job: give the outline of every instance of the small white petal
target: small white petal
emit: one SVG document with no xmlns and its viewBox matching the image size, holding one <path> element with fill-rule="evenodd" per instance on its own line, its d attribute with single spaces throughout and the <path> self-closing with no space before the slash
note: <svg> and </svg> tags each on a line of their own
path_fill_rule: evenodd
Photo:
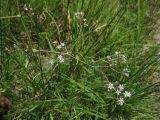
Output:
<svg viewBox="0 0 160 120">
<path fill-rule="evenodd" d="M 88 20 L 85 18 L 82 20 L 85 22 Z"/>
<path fill-rule="evenodd" d="M 26 7 L 23 9 L 26 11 L 28 11 L 28 8 Z"/>
<path fill-rule="evenodd" d="M 21 14 L 18 14 L 17 17 L 21 17 Z"/>
<path fill-rule="evenodd" d="M 55 41 L 52 43 L 56 44 L 59 42 Z"/>
<path fill-rule="evenodd" d="M 61 46 L 64 47 L 66 45 L 63 43 L 61 43 Z"/>
<path fill-rule="evenodd" d="M 118 50 L 117 52 L 116 50 L 115 55 L 120 55 L 121 54 Z"/>
</svg>

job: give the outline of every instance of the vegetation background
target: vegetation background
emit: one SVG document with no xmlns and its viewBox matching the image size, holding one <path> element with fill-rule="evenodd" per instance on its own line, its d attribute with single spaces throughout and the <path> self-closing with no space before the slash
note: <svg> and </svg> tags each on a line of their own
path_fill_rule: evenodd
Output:
<svg viewBox="0 0 160 120">
<path fill-rule="evenodd" d="M 160 0 L 11 0 L 1 0 L 0 4 L 1 6 L 0 27 L 1 31 L 0 44 L 0 54 L 1 58 L 0 63 L 1 74 L 0 85 L 0 93 L 7 97 L 12 103 L 10 110 L 5 116 L 7 119 L 16 120 L 54 120 L 58 119 L 75 120 L 97 120 L 101 119 L 112 120 L 159 120 L 159 108 L 155 108 L 159 105 L 160 96 L 159 94 L 160 86 L 159 88 L 160 54 L 159 43 L 157 42 L 160 38 L 156 38 L 156 42 L 153 40 L 155 33 L 158 34 L 157 29 L 160 12 Z M 119 96 L 116 92 L 120 85 L 124 87 Z M 127 91 L 132 95 L 125 96 Z M 2 105 L 0 110 L 3 112 Z"/>
</svg>

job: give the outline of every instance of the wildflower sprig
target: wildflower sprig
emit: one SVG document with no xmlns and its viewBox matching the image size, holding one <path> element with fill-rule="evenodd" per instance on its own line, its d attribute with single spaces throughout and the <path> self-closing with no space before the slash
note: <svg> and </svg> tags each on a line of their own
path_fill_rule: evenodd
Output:
<svg viewBox="0 0 160 120">
<path fill-rule="evenodd" d="M 115 53 L 111 55 L 106 57 L 107 59 L 107 63 L 108 67 L 117 71 L 117 69 L 121 68 L 119 69 L 121 70 L 117 72 L 119 73 L 123 76 L 125 77 L 129 77 L 130 69 L 128 67 L 128 61 L 126 56 L 120 52 L 119 51 L 115 51 Z"/>
<path fill-rule="evenodd" d="M 56 42 L 58 41 L 54 41 L 55 46 L 56 44 L 56 49 L 59 51 L 63 49 L 65 47 L 65 43 L 61 42 L 61 43 Z M 62 54 L 58 54 L 58 57 L 57 58 L 60 63 L 63 63 L 65 60 L 63 55 Z"/>
<path fill-rule="evenodd" d="M 156 47 L 148 48 L 144 53 L 143 45 L 150 42 L 146 40 L 151 38 L 151 34 L 147 34 L 152 28 L 152 20 L 145 19 L 147 13 L 153 13 L 150 9 L 151 3 L 153 3 L 154 13 L 156 12 L 155 5 L 159 5 L 152 1 L 136 1 L 130 0 L 127 4 L 121 0 L 91 0 L 68 0 L 64 1 L 58 0 L 53 1 L 37 1 L 33 0 L 21 2 L 20 1 L 10 2 L 3 0 L 2 4 L 3 14 L 0 18 L 9 19 L 3 22 L 2 41 L 1 54 L 2 58 L 0 62 L 2 70 L 1 87 L 5 95 L 9 97 L 14 104 L 9 113 L 9 115 L 5 115 L 6 119 L 44 119 L 48 120 L 57 119 L 97 119 L 128 120 L 137 119 L 139 115 L 145 115 L 145 109 L 147 108 L 146 113 L 150 114 L 149 109 L 152 102 L 148 101 L 146 106 L 145 104 L 147 99 L 153 96 L 152 92 L 156 86 L 150 82 L 149 85 L 146 80 L 147 78 L 157 66 L 157 57 L 159 55 L 152 51 Z M 17 12 L 22 15 L 5 17 L 6 13 L 17 14 Z M 151 25 L 147 26 L 148 22 Z M 12 47 L 15 43 L 15 48 Z"/>
<path fill-rule="evenodd" d="M 57 41 L 54 41 L 53 44 L 55 45 L 56 51 L 55 53 L 57 54 L 57 59 L 60 63 L 64 63 L 65 59 L 63 54 L 62 53 L 63 48 L 65 47 L 65 43 L 61 42 L 62 43 L 58 43 Z M 56 60 L 53 59 L 49 60 L 48 64 L 51 65 L 52 65 L 56 62 L 54 61 Z"/>
<path fill-rule="evenodd" d="M 130 91 L 126 90 L 124 85 L 123 84 L 119 84 L 117 85 L 110 82 L 107 84 L 108 91 L 116 96 L 115 99 L 117 100 L 114 100 L 118 102 L 116 102 L 117 104 L 118 105 L 122 106 L 125 102 L 126 97 L 127 98 L 130 98 L 132 95 Z"/>
<path fill-rule="evenodd" d="M 114 51 L 116 52 L 112 55 L 111 56 L 107 56 L 107 59 L 110 67 L 113 66 L 117 65 L 118 64 L 127 64 L 127 57 L 125 55 L 118 51 Z M 111 64 L 114 63 L 116 64 Z"/>
<path fill-rule="evenodd" d="M 76 12 L 75 15 L 77 20 L 79 20 L 82 24 L 83 27 L 87 27 L 88 26 L 86 17 L 85 16 L 84 12 Z"/>
</svg>

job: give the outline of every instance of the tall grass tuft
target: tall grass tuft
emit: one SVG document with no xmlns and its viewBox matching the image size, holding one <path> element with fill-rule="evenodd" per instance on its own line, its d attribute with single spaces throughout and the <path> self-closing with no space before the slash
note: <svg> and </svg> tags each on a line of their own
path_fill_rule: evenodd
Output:
<svg viewBox="0 0 160 120">
<path fill-rule="evenodd" d="M 45 120 L 68 119 L 79 120 L 83 119 L 92 120 L 102 119 L 113 120 L 123 120 L 154 119 L 156 111 L 152 111 L 152 105 L 159 97 L 154 97 L 158 94 L 159 81 L 149 79 L 155 71 L 159 71 L 159 46 L 155 44 L 151 44 L 152 36 L 152 31 L 154 30 L 160 4 L 158 0 L 149 1 L 147 0 L 138 0 L 134 1 L 130 0 L 49 0 L 46 1 L 42 0 L 37 1 L 35 0 L 24 1 L 16 0 L 12 1 L 6 0 L 1 3 L 1 54 L 1 67 L 0 92 L 11 100 L 12 106 L 9 112 L 5 117 L 12 120 Z"/>
</svg>

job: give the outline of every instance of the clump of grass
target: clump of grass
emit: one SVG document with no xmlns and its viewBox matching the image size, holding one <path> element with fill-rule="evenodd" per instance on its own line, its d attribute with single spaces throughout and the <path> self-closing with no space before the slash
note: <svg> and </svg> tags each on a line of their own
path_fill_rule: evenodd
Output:
<svg viewBox="0 0 160 120">
<path fill-rule="evenodd" d="M 9 17 L 0 20 L 4 25 L 1 46 L 2 51 L 1 56 L 2 70 L 1 87 L 0 91 L 4 93 L 12 102 L 12 107 L 9 113 L 6 117 L 17 120 L 22 119 L 33 119 L 37 120 L 42 119 L 46 120 L 61 119 L 124 119 L 153 118 L 152 113 L 147 105 L 142 104 L 147 102 L 151 105 L 155 99 L 151 101 L 151 94 L 156 92 L 155 88 L 159 83 L 152 83 L 145 80 L 157 69 L 159 62 L 158 47 L 151 46 L 148 51 L 144 51 L 144 46 L 150 37 L 150 32 L 155 24 L 145 19 L 147 11 L 155 11 L 157 7 L 152 8 L 148 1 L 136 1 L 110 0 L 106 1 L 102 0 L 76 0 L 72 1 L 68 0 L 64 1 L 55 0 L 53 3 L 51 0 L 45 1 L 36 1 L 32 0 L 25 2 L 15 0 L 12 4 L 5 2 L 2 4 L 9 7 L 3 9 L 4 13 Z M 17 17 L 10 17 L 8 16 L 22 15 Z M 152 2 L 159 4 L 156 0 Z"/>
</svg>

